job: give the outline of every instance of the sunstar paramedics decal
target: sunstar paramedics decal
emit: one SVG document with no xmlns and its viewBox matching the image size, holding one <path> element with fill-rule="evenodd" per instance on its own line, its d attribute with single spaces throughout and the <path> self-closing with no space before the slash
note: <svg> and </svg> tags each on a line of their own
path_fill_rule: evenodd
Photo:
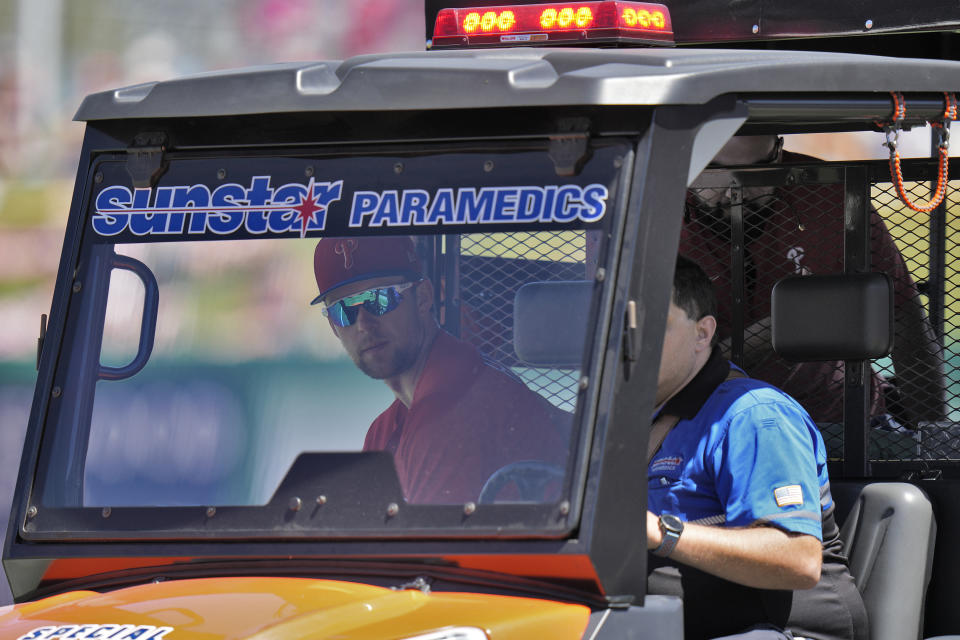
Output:
<svg viewBox="0 0 960 640">
<path fill-rule="evenodd" d="M 172 627 L 162 626 L 122 624 L 74 624 L 76 625 L 45 626 L 36 628 L 24 635 L 20 636 L 17 640 L 83 640 L 159 640 L 172 631 Z"/>
<path fill-rule="evenodd" d="M 132 190 L 124 186 L 109 186 L 100 191 L 96 198 L 92 224 L 95 233 L 104 237 L 131 234 L 135 236 L 264 235 L 300 235 L 327 230 L 331 209 L 337 202 L 349 203 L 350 210 L 338 216 L 337 227 L 353 229 L 442 225 L 497 225 L 515 223 L 597 222 L 605 215 L 609 195 L 607 187 L 601 184 L 577 185 L 515 186 L 389 190 L 356 190 L 350 197 L 342 180 L 322 182 L 288 183 L 273 188 L 270 176 L 253 176 L 247 186 L 236 183 L 223 184 L 213 189 L 204 184 L 165 186 Z"/>
</svg>

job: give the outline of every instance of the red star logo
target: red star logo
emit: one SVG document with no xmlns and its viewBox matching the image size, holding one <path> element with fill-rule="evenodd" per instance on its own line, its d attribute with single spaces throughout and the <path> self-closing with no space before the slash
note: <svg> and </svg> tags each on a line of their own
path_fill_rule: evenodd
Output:
<svg viewBox="0 0 960 640">
<path fill-rule="evenodd" d="M 305 237 L 306 231 L 309 224 L 317 221 L 316 213 L 323 210 L 325 208 L 316 202 L 317 196 L 313 196 L 314 188 L 314 181 L 312 177 L 300 203 L 292 209 L 297 212 L 294 219 L 300 221 L 301 229 L 301 238 Z"/>
</svg>

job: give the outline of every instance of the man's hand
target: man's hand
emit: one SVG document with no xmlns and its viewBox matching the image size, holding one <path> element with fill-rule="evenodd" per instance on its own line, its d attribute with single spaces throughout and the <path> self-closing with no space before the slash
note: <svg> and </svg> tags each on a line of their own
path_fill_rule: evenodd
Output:
<svg viewBox="0 0 960 640">
<path fill-rule="evenodd" d="M 819 580 L 822 562 L 822 544 L 815 536 L 789 532 L 770 526 L 740 528 L 698 525 L 686 523 L 682 534 L 669 558 L 677 562 L 691 566 L 725 579 L 755 588 L 792 590 L 813 588 Z M 662 540 L 658 517 L 647 511 L 647 550 L 655 549 Z"/>
</svg>

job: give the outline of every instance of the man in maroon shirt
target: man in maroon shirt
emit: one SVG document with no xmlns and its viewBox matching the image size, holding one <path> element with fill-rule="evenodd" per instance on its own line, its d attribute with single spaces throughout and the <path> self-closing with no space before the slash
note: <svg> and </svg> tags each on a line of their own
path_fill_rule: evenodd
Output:
<svg viewBox="0 0 960 640">
<path fill-rule="evenodd" d="M 322 303 L 331 328 L 357 367 L 371 378 L 383 380 L 397 399 L 373 421 L 366 436 L 364 450 L 390 450 L 407 501 L 423 503 L 464 503 L 477 500 L 487 480 L 500 468 L 517 461 L 541 461 L 562 468 L 566 460 L 567 441 L 563 434 L 569 426 L 570 416 L 557 409 L 506 371 L 485 360 L 477 350 L 440 329 L 433 314 L 434 288 L 426 277 L 410 237 L 323 238 L 315 249 L 314 268 L 320 293 L 312 304 Z"/>
<path fill-rule="evenodd" d="M 842 273 L 844 269 L 844 192 L 842 184 L 809 184 L 784 187 L 744 187 L 744 299 L 740 302 L 745 330 L 744 366 L 752 376 L 774 384 L 798 400 L 817 422 L 842 422 L 844 374 L 841 362 L 790 363 L 775 356 L 769 346 L 770 290 L 779 279 L 792 275 Z M 892 356 L 902 408 L 897 418 L 915 428 L 919 420 L 935 420 L 943 415 L 944 381 L 939 348 L 911 275 L 881 216 L 871 207 L 869 219 L 871 270 L 888 273 L 894 283 L 895 337 Z M 704 187 L 702 176 L 691 186 L 679 251 L 697 261 L 712 278 L 718 295 L 718 329 L 721 339 L 730 340 L 734 299 L 729 189 Z M 782 138 L 771 136 L 735 136 L 713 160 L 716 165 L 815 163 L 818 159 L 782 150 Z M 886 384 L 875 371 L 871 383 L 873 417 L 887 412 L 881 390 Z"/>
</svg>

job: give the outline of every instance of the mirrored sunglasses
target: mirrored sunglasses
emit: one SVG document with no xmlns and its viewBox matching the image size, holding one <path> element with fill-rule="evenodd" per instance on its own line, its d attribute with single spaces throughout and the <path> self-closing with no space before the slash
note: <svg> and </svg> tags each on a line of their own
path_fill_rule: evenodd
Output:
<svg viewBox="0 0 960 640">
<path fill-rule="evenodd" d="M 369 289 L 345 297 L 326 305 L 322 309 L 323 315 L 330 318 L 333 323 L 340 327 L 346 327 L 355 324 L 361 307 L 373 316 L 382 316 L 395 309 L 403 299 L 403 292 L 418 284 L 419 281 L 383 286 Z"/>
</svg>

